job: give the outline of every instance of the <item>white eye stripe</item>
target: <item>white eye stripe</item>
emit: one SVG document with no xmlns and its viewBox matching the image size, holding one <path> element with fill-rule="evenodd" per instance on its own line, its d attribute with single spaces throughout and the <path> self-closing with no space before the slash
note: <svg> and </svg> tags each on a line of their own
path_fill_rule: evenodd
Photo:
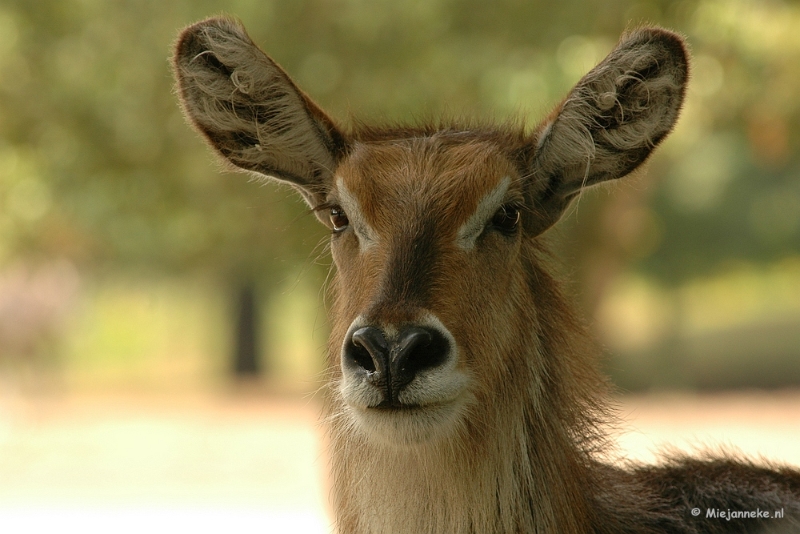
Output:
<svg viewBox="0 0 800 534">
<path fill-rule="evenodd" d="M 511 183 L 511 178 L 507 176 L 500 181 L 498 185 L 484 196 L 477 205 L 476 209 L 466 222 L 461 225 L 458 232 L 456 242 L 458 246 L 466 250 L 472 249 L 478 236 L 483 232 L 487 222 L 502 205 Z"/>
<path fill-rule="evenodd" d="M 336 181 L 340 205 L 349 219 L 349 223 L 357 237 L 361 246 L 365 248 L 377 242 L 377 234 L 371 226 L 366 221 L 357 198 L 345 187 L 342 177 L 337 177 Z"/>
</svg>

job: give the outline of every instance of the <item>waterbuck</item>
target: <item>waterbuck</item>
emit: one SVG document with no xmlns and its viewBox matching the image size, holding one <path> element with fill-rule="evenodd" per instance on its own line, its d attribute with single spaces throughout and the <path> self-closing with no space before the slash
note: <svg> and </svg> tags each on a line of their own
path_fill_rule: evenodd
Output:
<svg viewBox="0 0 800 534">
<path fill-rule="evenodd" d="M 238 21 L 215 17 L 185 29 L 177 42 L 173 66 L 185 115 L 216 152 L 235 167 L 294 186 L 331 233 L 330 248 L 334 265 L 324 421 L 329 438 L 333 507 L 337 528 L 343 533 L 513 533 L 748 532 L 800 530 L 800 472 L 727 457 L 671 457 L 656 466 L 618 465 L 601 462 L 608 420 L 608 383 L 599 371 L 596 351 L 565 301 L 549 269 L 542 237 L 583 188 L 626 176 L 643 163 L 674 126 L 682 105 L 688 78 L 688 55 L 681 37 L 660 28 L 641 28 L 627 33 L 605 59 L 578 82 L 561 104 L 531 133 L 520 126 L 449 122 L 403 127 L 339 126 L 293 83 L 285 71 L 254 44 Z M 763 515 L 751 518 L 708 517 L 708 510 L 757 511 Z M 763 516 L 781 510 L 783 517 Z"/>
</svg>

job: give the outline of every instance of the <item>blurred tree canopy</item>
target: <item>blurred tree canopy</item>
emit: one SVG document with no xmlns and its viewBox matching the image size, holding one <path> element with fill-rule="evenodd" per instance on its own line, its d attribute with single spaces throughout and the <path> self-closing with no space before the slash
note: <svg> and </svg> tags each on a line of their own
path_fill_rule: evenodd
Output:
<svg viewBox="0 0 800 534">
<path fill-rule="evenodd" d="M 738 261 L 769 262 L 800 253 L 800 5 L 791 2 L 738 0 L 629 1 L 625 0 L 500 1 L 464 0 L 229 0 L 225 1 L 85 0 L 4 0 L 0 5 L 0 265 L 21 258 L 37 261 L 52 257 L 67 258 L 88 274 L 128 271 L 207 274 L 225 281 L 255 280 L 266 285 L 297 263 L 312 264 L 325 233 L 290 190 L 250 183 L 241 176 L 219 176 L 220 168 L 184 122 L 173 94 L 168 58 L 177 29 L 204 17 L 224 12 L 241 17 L 253 37 L 331 115 L 346 123 L 351 116 L 373 121 L 412 121 L 436 114 L 524 118 L 532 124 L 555 104 L 579 77 L 607 53 L 624 30 L 646 21 L 672 28 L 687 35 L 694 57 L 690 94 L 678 130 L 652 162 L 646 179 L 615 187 L 621 201 L 604 192 L 587 195 L 579 202 L 578 215 L 562 226 L 561 238 L 580 249 L 572 258 L 590 286 L 605 267 L 629 263 L 670 285 Z"/>
</svg>

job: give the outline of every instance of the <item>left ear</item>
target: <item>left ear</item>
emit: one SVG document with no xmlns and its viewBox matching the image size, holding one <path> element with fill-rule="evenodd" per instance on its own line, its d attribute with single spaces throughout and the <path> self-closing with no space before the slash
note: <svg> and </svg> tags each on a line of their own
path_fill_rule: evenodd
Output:
<svg viewBox="0 0 800 534">
<path fill-rule="evenodd" d="M 538 128 L 532 165 L 531 199 L 536 214 L 533 231 L 539 233 L 555 223 L 571 201 L 583 187 L 625 176 L 642 164 L 675 125 L 683 102 L 688 78 L 688 54 L 683 40 L 677 34 L 658 28 L 642 28 L 624 36 L 614 50 L 598 65 L 579 81 L 568 96 Z"/>
<path fill-rule="evenodd" d="M 281 67 L 256 46 L 238 21 L 223 16 L 204 20 L 183 30 L 176 45 L 173 65 L 178 91 L 186 116 L 214 150 L 235 167 L 291 185 L 297 189 L 312 208 L 322 204 L 333 183 L 334 171 L 346 149 L 347 141 L 331 119 L 306 95 L 294 83 Z"/>
</svg>

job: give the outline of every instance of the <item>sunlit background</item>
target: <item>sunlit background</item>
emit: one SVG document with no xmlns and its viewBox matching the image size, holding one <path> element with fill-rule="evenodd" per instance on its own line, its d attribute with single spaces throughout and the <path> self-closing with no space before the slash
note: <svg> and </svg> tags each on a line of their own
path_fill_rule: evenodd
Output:
<svg viewBox="0 0 800 534">
<path fill-rule="evenodd" d="M 345 124 L 355 117 L 379 123 L 441 114 L 524 119 L 533 126 L 581 76 L 611 49 L 622 31 L 648 21 L 686 35 L 693 54 L 693 76 L 681 121 L 642 174 L 584 195 L 550 237 L 569 288 L 606 352 L 606 367 L 621 391 L 621 414 L 633 420 L 621 442 L 632 458 L 653 459 L 654 443 L 736 444 L 749 453 L 800 463 L 800 352 L 800 11 L 797 2 L 728 0 L 641 1 L 315 0 L 190 1 L 0 0 L 0 521 L 34 533 L 58 525 L 89 532 L 158 530 L 174 523 L 209 532 L 240 525 L 266 532 L 327 532 L 324 453 L 314 424 L 327 328 L 323 286 L 331 263 L 324 248 L 325 231 L 292 192 L 224 172 L 183 119 L 174 97 L 168 59 L 177 30 L 199 19 L 224 12 L 240 17 L 253 37 L 320 105 Z"/>
</svg>

